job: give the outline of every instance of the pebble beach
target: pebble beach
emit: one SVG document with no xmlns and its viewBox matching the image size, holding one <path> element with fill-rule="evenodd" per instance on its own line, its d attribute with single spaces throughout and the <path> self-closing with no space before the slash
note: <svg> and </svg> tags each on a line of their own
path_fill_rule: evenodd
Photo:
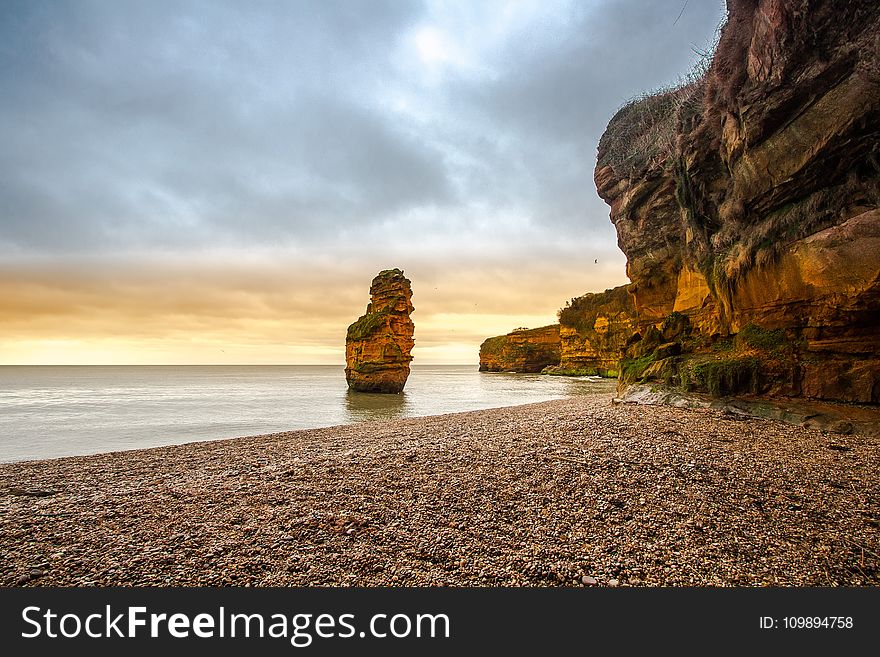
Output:
<svg viewBox="0 0 880 657">
<path fill-rule="evenodd" d="M 529 405 L 401 420 L 376 422 L 106 454 L 0 464 L 0 585 L 15 586 L 870 586 L 880 584 L 880 445 L 876 437 L 837 434 L 709 409 L 689 409 L 612 403 L 610 394 L 596 394 Z"/>
</svg>

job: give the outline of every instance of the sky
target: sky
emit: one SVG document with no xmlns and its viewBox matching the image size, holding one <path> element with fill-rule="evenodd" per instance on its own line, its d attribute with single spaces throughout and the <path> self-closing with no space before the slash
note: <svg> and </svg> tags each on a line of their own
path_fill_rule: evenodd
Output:
<svg viewBox="0 0 880 657">
<path fill-rule="evenodd" d="M 513 329 L 551 324 L 567 299 L 628 282 L 607 207 L 596 194 L 593 178 L 597 142 L 616 109 L 640 93 L 675 83 L 711 44 L 725 12 L 723 0 L 347 1 L 0 1 L 0 364 L 343 364 L 346 327 L 365 311 L 371 279 L 382 269 L 398 267 L 412 280 L 415 332 L 414 363 L 476 363 L 481 340 Z"/>
</svg>

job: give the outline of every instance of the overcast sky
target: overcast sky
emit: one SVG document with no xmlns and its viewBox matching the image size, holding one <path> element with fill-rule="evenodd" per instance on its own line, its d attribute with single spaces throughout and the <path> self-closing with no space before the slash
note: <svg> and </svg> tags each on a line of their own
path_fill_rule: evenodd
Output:
<svg viewBox="0 0 880 657">
<path fill-rule="evenodd" d="M 519 327 L 549 324 L 567 299 L 628 281 L 606 205 L 597 197 L 592 179 L 597 142 L 614 110 L 636 94 L 675 82 L 711 42 L 725 11 L 722 0 L 645 0 L 486 2 L 321 1 L 317 2 L 1 1 L 0 12 L 0 363 L 343 363 L 345 327 L 365 309 L 371 278 L 381 269 L 400 266 L 413 281 L 416 333 L 415 362 L 475 362 L 481 339 Z"/>
</svg>

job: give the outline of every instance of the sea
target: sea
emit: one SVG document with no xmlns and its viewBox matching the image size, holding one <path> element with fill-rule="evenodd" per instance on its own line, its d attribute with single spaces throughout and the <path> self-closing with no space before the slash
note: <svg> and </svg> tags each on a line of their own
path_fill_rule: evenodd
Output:
<svg viewBox="0 0 880 657">
<path fill-rule="evenodd" d="M 135 449 L 292 430 L 441 414 L 530 403 L 613 390 L 617 381 L 592 377 L 563 377 L 523 374 L 479 372 L 477 366 L 414 365 L 403 394 L 390 395 L 349 392 L 342 366 L 284 366 L 0 366 L 0 462 L 41 459 Z"/>
</svg>

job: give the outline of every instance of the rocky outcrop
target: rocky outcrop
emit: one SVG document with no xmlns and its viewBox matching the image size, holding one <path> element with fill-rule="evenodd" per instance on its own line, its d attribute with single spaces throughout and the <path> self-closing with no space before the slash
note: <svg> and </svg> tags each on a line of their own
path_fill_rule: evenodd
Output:
<svg viewBox="0 0 880 657">
<path fill-rule="evenodd" d="M 728 0 L 728 19 L 708 70 L 677 89 L 638 99 L 617 112 L 600 142 L 595 180 L 599 193 L 610 205 L 619 245 L 626 255 L 638 329 L 621 366 L 621 382 L 657 380 L 715 394 L 750 392 L 871 403 L 880 403 L 880 33 L 880 3 L 870 0 L 837 1 Z"/>
<path fill-rule="evenodd" d="M 360 392 L 393 393 L 402 393 L 410 371 L 411 353 L 413 345 L 414 325 L 409 315 L 413 312 L 411 283 L 398 268 L 380 272 L 373 280 L 370 289 L 371 300 L 364 315 L 348 327 L 346 339 L 346 378 L 350 389 Z"/>
<path fill-rule="evenodd" d="M 540 373 L 545 367 L 559 365 L 561 353 L 560 328 L 558 324 L 532 329 L 517 329 L 508 334 L 486 339 L 480 347 L 480 371 L 498 372 L 503 371 L 523 373 Z"/>
<path fill-rule="evenodd" d="M 618 376 L 619 363 L 630 338 L 637 330 L 637 316 L 632 296 L 624 285 L 601 293 L 592 293 L 573 299 L 559 312 L 561 351 L 561 358 L 558 367 L 546 370 L 547 374 Z"/>
<path fill-rule="evenodd" d="M 632 297 L 624 285 L 601 293 L 591 293 L 572 299 L 559 313 L 559 324 L 533 329 L 518 329 L 508 334 L 487 339 L 480 346 L 480 371 L 501 371 L 572 376 L 595 375 L 617 377 L 619 364 L 631 336 L 636 331 L 637 317 Z"/>
</svg>

